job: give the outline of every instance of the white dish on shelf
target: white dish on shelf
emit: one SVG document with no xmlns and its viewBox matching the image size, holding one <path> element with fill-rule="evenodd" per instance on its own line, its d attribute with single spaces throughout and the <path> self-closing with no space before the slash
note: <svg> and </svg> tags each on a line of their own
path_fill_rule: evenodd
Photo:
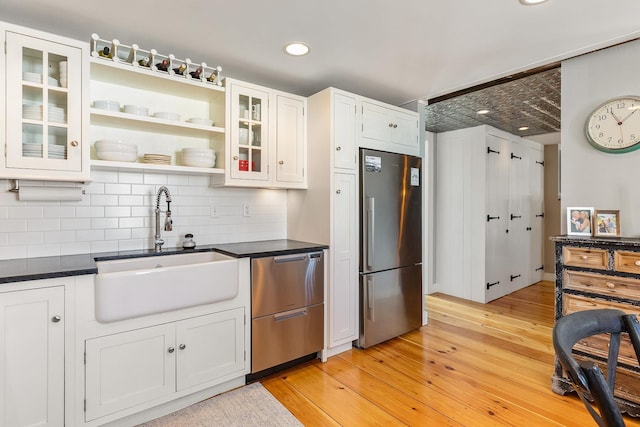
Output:
<svg viewBox="0 0 640 427">
<path fill-rule="evenodd" d="M 207 126 L 211 126 L 213 125 L 213 121 L 209 119 L 203 118 L 191 118 L 186 121 L 193 124 L 197 124 Z"/>
<path fill-rule="evenodd" d="M 133 153 L 137 156 L 137 145 L 132 143 L 126 142 L 119 140 L 106 139 L 102 139 L 95 142 L 96 151 L 112 152 L 116 152 Z"/>
<path fill-rule="evenodd" d="M 23 72 L 23 81 L 26 81 L 36 83 L 41 83 L 42 81 L 42 75 L 38 73 L 28 72 Z"/>
<path fill-rule="evenodd" d="M 201 148 L 182 148 L 182 165 L 187 166 L 209 168 L 215 165 L 216 156 L 215 152 L 211 149 Z"/>
<path fill-rule="evenodd" d="M 102 109 L 111 111 L 115 111 L 119 112 L 120 110 L 120 104 L 118 101 L 110 100 L 97 100 L 95 101 L 94 102 L 94 108 Z"/>
<path fill-rule="evenodd" d="M 139 115 L 146 116 L 150 115 L 147 107 L 140 106 L 136 105 L 124 105 L 123 110 L 125 113 Z"/>
<path fill-rule="evenodd" d="M 54 86 L 59 87 L 59 81 L 56 79 L 52 77 L 48 77 L 48 83 L 50 86 Z"/>
<path fill-rule="evenodd" d="M 135 162 L 137 159 L 137 153 L 126 152 L 114 151 L 96 151 L 97 157 L 102 160 L 112 161 L 131 162 Z"/>
<path fill-rule="evenodd" d="M 166 112 L 156 112 L 155 114 L 154 112 L 154 117 L 162 119 L 177 121 L 181 120 L 180 119 L 180 115 L 176 113 Z"/>
</svg>

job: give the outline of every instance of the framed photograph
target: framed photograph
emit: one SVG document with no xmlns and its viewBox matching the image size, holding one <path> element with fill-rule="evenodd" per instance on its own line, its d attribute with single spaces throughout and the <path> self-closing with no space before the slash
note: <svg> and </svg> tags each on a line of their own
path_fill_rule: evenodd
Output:
<svg viewBox="0 0 640 427">
<path fill-rule="evenodd" d="M 567 207 L 567 234 L 571 235 L 592 236 L 592 230 L 594 207 Z"/>
<path fill-rule="evenodd" d="M 594 214 L 594 236 L 620 236 L 619 210 L 596 210 Z"/>
</svg>

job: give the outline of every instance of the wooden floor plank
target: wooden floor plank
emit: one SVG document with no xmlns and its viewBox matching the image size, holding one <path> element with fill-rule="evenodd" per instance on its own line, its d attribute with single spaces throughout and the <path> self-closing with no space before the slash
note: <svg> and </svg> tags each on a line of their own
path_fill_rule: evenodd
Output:
<svg viewBox="0 0 640 427">
<path fill-rule="evenodd" d="M 340 426 L 410 425 L 467 427 L 504 426 L 596 426 L 576 394 L 561 396 L 551 392 L 551 377 L 554 365 L 554 351 L 550 340 L 554 321 L 554 283 L 541 282 L 487 304 L 476 303 L 445 295 L 435 294 L 426 297 L 429 324 L 420 329 L 365 350 L 353 349 L 332 357 L 325 364 L 315 361 L 281 372 L 263 380 L 263 385 L 306 426 Z M 627 427 L 640 427 L 640 420 L 624 416 Z"/>
</svg>

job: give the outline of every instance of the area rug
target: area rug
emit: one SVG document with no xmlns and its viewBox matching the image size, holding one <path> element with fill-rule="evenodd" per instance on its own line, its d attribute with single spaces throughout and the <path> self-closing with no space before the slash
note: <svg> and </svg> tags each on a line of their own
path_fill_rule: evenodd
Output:
<svg viewBox="0 0 640 427">
<path fill-rule="evenodd" d="M 165 416 L 140 425 L 140 427 L 205 427 L 220 426 L 231 427 L 262 426 L 303 426 L 300 422 L 274 397 L 259 383 L 254 383 L 211 398 Z"/>
</svg>

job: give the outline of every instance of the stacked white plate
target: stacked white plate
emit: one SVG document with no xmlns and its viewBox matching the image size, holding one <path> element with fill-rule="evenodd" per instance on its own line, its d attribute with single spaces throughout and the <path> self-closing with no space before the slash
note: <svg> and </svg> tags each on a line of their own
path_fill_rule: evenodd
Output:
<svg viewBox="0 0 640 427">
<path fill-rule="evenodd" d="M 143 159 L 143 163 L 155 164 L 170 165 L 171 163 L 171 156 L 167 155 L 157 154 L 144 154 Z"/>
<path fill-rule="evenodd" d="M 111 111 L 115 111 L 119 112 L 120 110 L 120 104 L 118 101 L 108 100 L 97 100 L 92 104 L 94 104 L 94 108 L 102 109 Z"/>
<path fill-rule="evenodd" d="M 43 158 L 43 144 L 23 143 L 22 153 L 24 157 L 28 157 Z M 53 159 L 66 159 L 67 151 L 67 146 L 51 144 L 48 147 L 48 158 Z"/>
<path fill-rule="evenodd" d="M 207 126 L 211 126 L 213 125 L 213 121 L 209 119 L 203 118 L 191 118 L 186 121 L 193 124 L 197 124 Z"/>
<path fill-rule="evenodd" d="M 156 112 L 155 114 L 154 112 L 154 117 L 162 119 L 177 121 L 181 120 L 180 119 L 180 115 L 176 113 L 166 112 Z"/>
<path fill-rule="evenodd" d="M 48 85 L 51 86 L 59 87 L 60 85 L 58 80 L 52 77 L 48 77 Z"/>
<path fill-rule="evenodd" d="M 42 75 L 38 73 L 28 72 L 23 72 L 23 81 L 26 81 L 36 83 L 41 83 L 42 81 Z"/>
<path fill-rule="evenodd" d="M 210 149 L 200 148 L 183 148 L 182 151 L 182 165 L 187 166 L 209 168 L 213 167 L 215 165 L 216 155 L 214 151 Z"/>
<path fill-rule="evenodd" d="M 53 104 L 49 104 L 48 107 L 48 115 L 49 121 L 51 121 L 59 123 L 64 123 L 66 122 L 65 117 L 65 111 L 64 107 L 57 106 Z"/>
<path fill-rule="evenodd" d="M 99 159 L 111 161 L 134 162 L 136 161 L 138 156 L 136 144 L 125 142 L 119 140 L 103 139 L 95 142 L 96 155 Z"/>
<path fill-rule="evenodd" d="M 140 106 L 136 105 L 124 105 L 123 110 L 125 113 L 138 115 L 147 116 L 149 115 L 147 107 Z"/>
<path fill-rule="evenodd" d="M 24 119 L 41 121 L 42 119 L 42 105 L 35 105 L 23 104 L 23 117 Z"/>
</svg>

